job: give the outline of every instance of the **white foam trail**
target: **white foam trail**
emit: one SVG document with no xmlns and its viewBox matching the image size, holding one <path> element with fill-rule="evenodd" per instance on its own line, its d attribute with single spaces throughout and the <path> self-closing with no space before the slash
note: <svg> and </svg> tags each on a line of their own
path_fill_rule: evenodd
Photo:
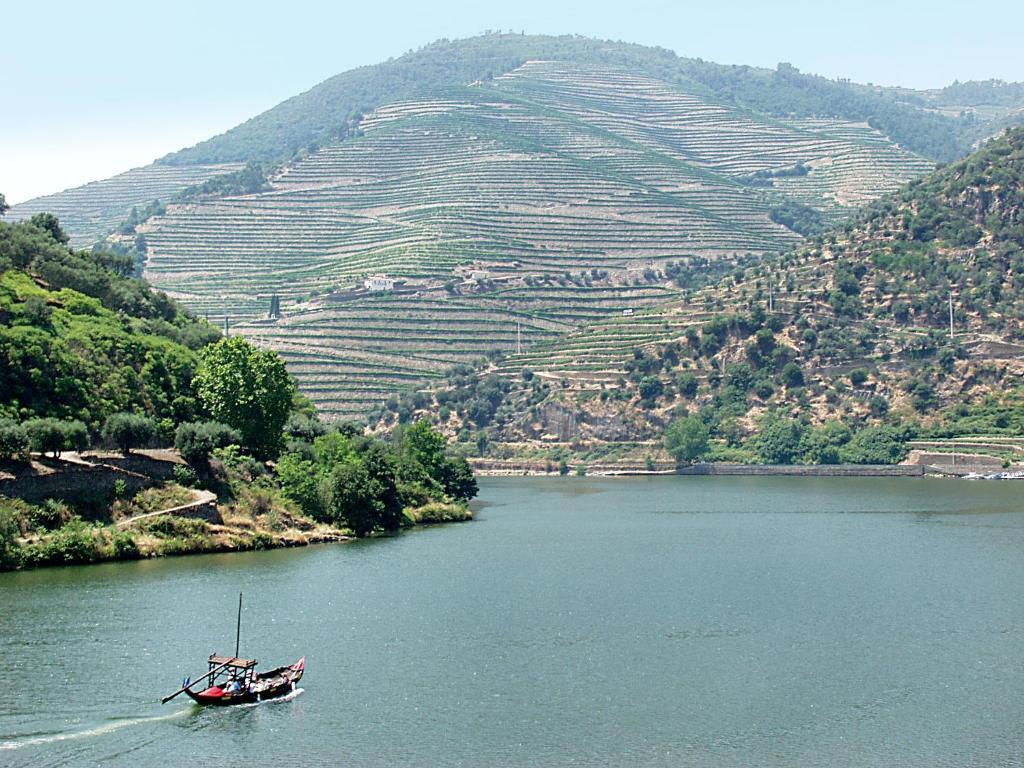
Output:
<svg viewBox="0 0 1024 768">
<path fill-rule="evenodd" d="M 304 692 L 304 688 L 297 688 L 283 696 L 259 701 L 244 705 L 241 707 L 255 707 L 264 704 L 268 704 L 293 700 L 298 696 Z"/>
<path fill-rule="evenodd" d="M 0 751 L 7 751 L 57 742 L 93 737 L 102 735 L 116 731 L 126 727 L 145 723 L 169 720 L 183 715 L 191 711 L 187 708 L 165 715 L 135 718 L 115 721 L 101 726 L 83 730 L 0 742 Z"/>
</svg>

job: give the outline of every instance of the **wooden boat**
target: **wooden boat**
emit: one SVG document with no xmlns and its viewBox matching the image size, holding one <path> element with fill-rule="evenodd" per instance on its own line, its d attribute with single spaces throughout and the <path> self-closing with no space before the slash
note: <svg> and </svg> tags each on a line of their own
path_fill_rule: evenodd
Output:
<svg viewBox="0 0 1024 768">
<path fill-rule="evenodd" d="M 240 593 L 236 639 L 235 655 L 230 657 L 213 654 L 208 658 L 208 672 L 193 682 L 188 677 L 179 690 L 163 699 L 162 704 L 185 692 L 197 704 L 221 706 L 251 703 L 281 697 L 295 690 L 304 673 L 305 657 L 290 665 L 279 667 L 268 672 L 256 673 L 257 660 L 239 658 L 238 653 L 239 648 L 242 596 Z M 195 690 L 200 683 L 205 683 L 203 690 Z"/>
</svg>

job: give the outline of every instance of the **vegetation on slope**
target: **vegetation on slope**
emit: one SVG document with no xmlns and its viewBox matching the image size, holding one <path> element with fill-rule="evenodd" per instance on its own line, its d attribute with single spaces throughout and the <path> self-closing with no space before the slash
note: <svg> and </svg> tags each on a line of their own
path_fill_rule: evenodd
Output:
<svg viewBox="0 0 1024 768">
<path fill-rule="evenodd" d="M 0 417 L 23 419 L 46 417 L 81 420 L 96 431 L 112 413 L 135 410 L 174 423 L 191 418 L 198 409 L 191 382 L 197 362 L 197 350 L 217 337 L 217 332 L 185 311 L 173 301 L 131 277 L 131 260 L 106 252 L 95 253 L 70 249 L 55 217 L 39 213 L 27 222 L 0 225 Z"/>
<path fill-rule="evenodd" d="M 552 442 L 551 457 L 566 443 L 658 440 L 668 424 L 676 422 L 672 443 L 677 459 L 728 458 L 768 462 L 887 463 L 903 459 L 910 439 L 975 434 L 991 425 L 992 434 L 1006 435 L 1019 421 L 1019 396 L 1000 396 L 1021 374 L 1019 342 L 1024 339 L 1024 129 L 1015 129 L 963 160 L 870 207 L 859 220 L 777 259 L 742 270 L 674 310 L 648 313 L 655 322 L 634 329 L 645 317 L 625 318 L 527 354 L 450 377 L 447 386 L 432 394 L 418 393 L 395 405 L 399 420 L 437 407 L 441 423 L 478 452 L 500 453 L 500 444 Z M 632 332 L 602 370 L 588 370 L 579 357 Z M 703 428 L 710 441 L 693 451 Z M 953 337 L 948 329 L 953 306 Z"/>
<path fill-rule="evenodd" d="M 162 163 L 272 162 L 350 135 L 361 117 L 383 104 L 442 93 L 447 89 L 490 79 L 510 71 L 529 60 L 558 60 L 625 66 L 666 80 L 696 85 L 718 100 L 769 115 L 836 118 L 865 121 L 913 151 L 943 162 L 954 159 L 968 149 L 959 132 L 967 124 L 899 102 L 886 92 L 802 73 L 787 63 L 774 70 L 716 64 L 702 60 L 681 58 L 669 50 L 571 36 L 553 37 L 498 34 L 452 41 L 442 40 L 382 64 L 357 68 L 336 76 L 221 135 L 163 158 Z"/>
</svg>

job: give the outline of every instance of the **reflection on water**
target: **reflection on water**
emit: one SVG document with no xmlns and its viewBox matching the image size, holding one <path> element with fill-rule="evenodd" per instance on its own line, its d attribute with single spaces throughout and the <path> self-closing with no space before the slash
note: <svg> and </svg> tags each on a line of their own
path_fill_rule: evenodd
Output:
<svg viewBox="0 0 1024 768">
<path fill-rule="evenodd" d="M 0 689 L 0 765 L 156 765 L 232 760 L 289 765 L 395 766 L 678 765 L 723 766 L 1018 765 L 1024 742 L 1024 520 L 1015 485 L 896 479 L 739 478 L 517 479 L 485 480 L 476 523 L 427 529 L 383 540 L 239 555 L 216 555 L 0 575 L 0 657 L 13 675 Z M 177 700 L 161 708 L 158 699 L 234 643 L 234 602 L 240 589 L 247 592 L 241 650 L 269 668 L 306 654 L 308 666 L 302 689 L 289 698 L 248 707 L 205 709 Z"/>
</svg>

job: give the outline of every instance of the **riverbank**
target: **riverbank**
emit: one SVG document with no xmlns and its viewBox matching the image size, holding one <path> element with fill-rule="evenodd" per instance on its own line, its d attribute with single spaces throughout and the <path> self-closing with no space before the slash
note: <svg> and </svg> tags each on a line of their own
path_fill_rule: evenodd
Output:
<svg viewBox="0 0 1024 768">
<path fill-rule="evenodd" d="M 566 472 L 561 473 L 540 462 L 528 462 L 485 460 L 470 461 L 475 473 L 487 477 L 532 476 L 556 476 L 560 474 L 584 474 L 588 476 L 609 477 L 721 475 L 726 476 L 845 477 L 921 477 L 925 475 L 941 475 L 950 474 L 937 467 L 914 464 L 884 465 L 771 465 L 728 463 L 703 463 L 682 467 L 660 463 L 648 467 L 631 463 L 609 463 L 567 468 Z"/>
</svg>

